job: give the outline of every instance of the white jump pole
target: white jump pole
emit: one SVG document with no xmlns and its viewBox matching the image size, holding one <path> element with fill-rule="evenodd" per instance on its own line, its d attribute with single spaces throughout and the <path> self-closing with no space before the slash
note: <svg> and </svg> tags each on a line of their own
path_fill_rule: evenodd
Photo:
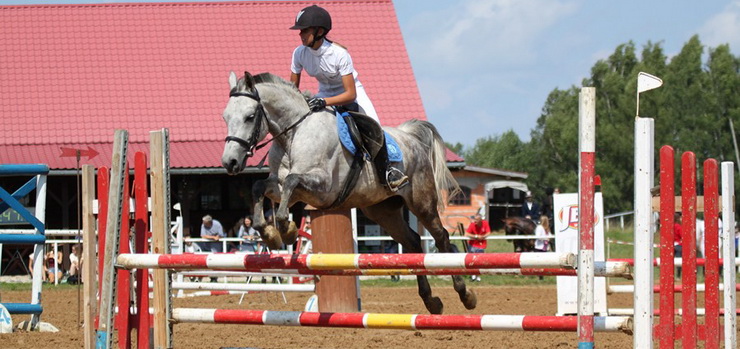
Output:
<svg viewBox="0 0 740 349">
<path fill-rule="evenodd" d="M 724 300 L 724 332 L 725 348 L 737 348 L 736 317 L 736 297 L 735 293 L 736 277 L 735 245 L 734 244 L 735 235 L 734 196 L 734 168 L 732 162 L 721 162 L 722 218 L 724 223 L 722 229 L 723 244 L 722 251 L 723 258 L 725 262 L 723 268 Z"/>
<path fill-rule="evenodd" d="M 654 120 L 650 118 L 643 118 L 639 116 L 639 99 L 640 93 L 662 86 L 662 81 L 658 78 L 648 74 L 640 72 L 638 76 L 637 101 L 634 141 L 635 142 L 634 157 L 634 208 L 635 214 L 634 243 L 635 274 L 634 281 L 635 288 L 634 299 L 634 330 L 633 347 L 638 348 L 653 348 L 652 336 L 653 326 L 653 234 L 651 196 L 654 174 Z"/>
</svg>

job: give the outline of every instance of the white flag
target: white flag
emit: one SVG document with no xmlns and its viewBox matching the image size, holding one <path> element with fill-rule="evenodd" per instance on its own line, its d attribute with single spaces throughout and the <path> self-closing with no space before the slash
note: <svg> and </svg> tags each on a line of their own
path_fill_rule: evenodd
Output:
<svg viewBox="0 0 740 349">
<path fill-rule="evenodd" d="M 637 92 L 640 93 L 660 87 L 664 83 L 661 79 L 648 73 L 640 72 L 638 75 L 638 85 Z"/>
</svg>

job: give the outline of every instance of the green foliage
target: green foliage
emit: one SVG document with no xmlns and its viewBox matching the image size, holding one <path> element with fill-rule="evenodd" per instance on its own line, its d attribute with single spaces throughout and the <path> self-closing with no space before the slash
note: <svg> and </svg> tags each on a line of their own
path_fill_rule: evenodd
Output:
<svg viewBox="0 0 740 349">
<path fill-rule="evenodd" d="M 452 151 L 453 152 L 459 155 L 463 154 L 463 144 L 462 144 L 459 142 L 453 145 L 453 144 L 445 142 L 446 147 Z"/>
<path fill-rule="evenodd" d="M 606 213 L 631 210 L 633 201 L 634 131 L 637 74 L 642 71 L 655 75 L 663 79 L 663 87 L 640 95 L 640 116 L 655 118 L 655 150 L 665 144 L 673 146 L 677 154 L 677 165 L 682 152 L 689 150 L 695 152 L 700 162 L 709 157 L 722 161 L 736 161 L 736 156 L 731 128 L 740 128 L 740 57 L 733 56 L 728 45 L 709 48 L 703 46 L 697 35 L 685 43 L 678 55 L 668 59 L 659 43 L 648 42 L 639 54 L 633 42 L 619 45 L 609 57 L 594 64 L 590 76 L 582 81 L 582 86 L 596 87 L 596 109 L 597 120 L 596 149 L 597 154 L 596 173 L 601 176 Z M 528 142 L 523 142 L 511 131 L 478 140 L 473 148 L 461 152 L 468 164 L 528 172 L 527 183 L 537 198 L 544 199 L 544 187 L 557 187 L 566 192 L 576 192 L 578 184 L 578 96 L 580 88 L 573 86 L 567 89 L 554 89 L 547 98 Z M 703 176 L 699 170 L 699 181 Z"/>
</svg>

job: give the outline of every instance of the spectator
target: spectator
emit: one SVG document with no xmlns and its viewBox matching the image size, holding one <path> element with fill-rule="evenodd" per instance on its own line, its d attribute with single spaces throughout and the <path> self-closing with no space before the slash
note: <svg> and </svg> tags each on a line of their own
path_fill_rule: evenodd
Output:
<svg viewBox="0 0 740 349">
<path fill-rule="evenodd" d="M 202 250 L 209 251 L 213 253 L 223 252 L 222 244 L 219 240 L 225 237 L 225 233 L 221 224 L 218 220 L 213 219 L 210 215 L 205 215 L 202 219 L 201 231 L 200 234 L 201 238 L 207 239 L 213 241 L 204 243 L 201 247 Z"/>
<path fill-rule="evenodd" d="M 33 251 L 29 256 L 28 269 L 31 276 L 32 279 L 33 277 L 34 257 L 34 255 Z M 42 277 L 41 275 L 42 282 L 47 282 L 47 278 L 46 267 L 42 268 Z"/>
<path fill-rule="evenodd" d="M 465 236 L 469 237 L 470 239 L 468 252 L 473 253 L 484 253 L 487 246 L 486 237 L 490 235 L 491 231 L 488 222 L 483 220 L 481 214 L 476 214 L 473 221 L 466 230 Z M 474 275 L 470 277 L 472 281 L 480 282 L 481 280 L 479 275 Z"/>
<path fill-rule="evenodd" d="M 535 240 L 535 248 L 534 246 L 536 252 L 548 252 L 550 244 L 550 239 L 546 237 L 552 236 L 549 220 L 547 216 L 542 216 L 540 223 L 536 226 L 535 231 L 535 235 L 543 238 L 539 238 Z"/>
<path fill-rule="evenodd" d="M 69 275 L 66 281 L 71 284 L 81 284 L 82 282 L 81 276 L 82 254 L 82 248 L 80 244 L 76 244 L 72 246 L 72 251 L 69 256 L 70 266 L 69 271 Z"/>
<path fill-rule="evenodd" d="M 695 242 L 696 246 L 696 258 L 705 258 L 704 233 L 705 235 L 705 224 L 704 220 L 697 215 L 696 220 L 695 233 L 696 231 L 696 238 Z M 697 274 L 704 274 L 704 268 L 697 265 Z"/>
<path fill-rule="evenodd" d="M 53 251 L 48 251 L 45 257 L 44 264 L 45 272 L 47 276 L 47 282 L 54 283 L 61 279 L 63 275 L 61 264 L 63 255 L 61 251 L 58 251 L 56 258 Z"/>
<path fill-rule="evenodd" d="M 198 253 L 202 252 L 202 250 L 198 244 L 195 244 L 187 238 L 186 237 L 185 244 L 184 253 Z"/>
<path fill-rule="evenodd" d="M 242 223 L 240 227 L 237 236 L 243 241 L 240 241 L 240 246 L 239 250 L 244 252 L 255 253 L 257 250 L 259 234 L 252 226 L 252 216 L 246 216 L 242 219 Z"/>
<path fill-rule="evenodd" d="M 681 213 L 677 212 L 674 216 L 673 236 L 674 252 L 674 258 L 682 258 L 682 234 L 681 217 Z M 678 266 L 676 272 L 676 277 L 679 278 L 681 277 L 682 267 Z"/>
<path fill-rule="evenodd" d="M 541 210 L 540 205 L 534 202 L 532 195 L 530 191 L 528 191 L 525 197 L 525 201 L 521 209 L 521 216 L 532 220 L 538 223 L 541 215 Z"/>
</svg>

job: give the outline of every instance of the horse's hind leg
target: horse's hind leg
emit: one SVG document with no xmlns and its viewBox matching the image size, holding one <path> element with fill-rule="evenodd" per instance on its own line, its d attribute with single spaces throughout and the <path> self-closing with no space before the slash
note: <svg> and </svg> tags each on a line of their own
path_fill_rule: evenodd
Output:
<svg viewBox="0 0 740 349">
<path fill-rule="evenodd" d="M 377 223 L 392 236 L 394 240 L 402 245 L 404 253 L 422 253 L 421 240 L 420 236 L 413 230 L 408 225 L 403 219 L 402 210 L 403 202 L 399 197 L 395 197 L 370 207 L 363 208 L 362 211 L 367 217 Z M 443 304 L 440 298 L 432 295 L 432 291 L 426 275 L 417 275 L 418 292 L 430 314 L 442 314 L 443 310 Z"/>
<path fill-rule="evenodd" d="M 453 252 L 451 246 L 448 232 L 441 223 L 439 215 L 436 209 L 436 200 L 427 200 L 422 205 L 416 206 L 409 205 L 409 209 L 414 213 L 424 226 L 428 230 L 435 240 L 435 245 L 439 252 L 446 253 Z M 477 304 L 477 296 L 473 291 L 467 288 L 463 276 L 459 275 L 452 276 L 454 289 L 458 294 L 461 301 L 466 309 L 474 309 Z"/>
</svg>

